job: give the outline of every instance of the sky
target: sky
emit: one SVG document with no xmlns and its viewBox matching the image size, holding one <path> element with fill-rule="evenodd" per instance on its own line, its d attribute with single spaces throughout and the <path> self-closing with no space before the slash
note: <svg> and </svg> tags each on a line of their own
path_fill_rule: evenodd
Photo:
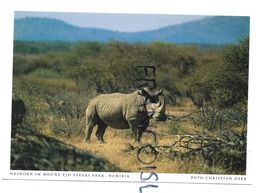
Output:
<svg viewBox="0 0 260 193">
<path fill-rule="evenodd" d="M 15 18 L 36 17 L 42 17 L 53 18 L 57 19 L 62 20 L 70 24 L 81 27 L 90 27 L 101 28 L 115 31 L 128 32 L 133 32 L 150 30 L 157 29 L 168 26 L 182 23 L 201 19 L 206 16 L 179 15 L 145 14 L 125 14 L 103 13 L 76 13 L 54 12 L 22 12 L 18 11 L 20 12 L 15 12 Z"/>
</svg>

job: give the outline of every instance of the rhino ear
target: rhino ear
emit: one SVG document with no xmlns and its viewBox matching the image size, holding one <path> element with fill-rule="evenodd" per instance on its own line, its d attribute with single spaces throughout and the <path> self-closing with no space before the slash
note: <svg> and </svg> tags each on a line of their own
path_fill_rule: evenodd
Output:
<svg viewBox="0 0 260 193">
<path fill-rule="evenodd" d="M 138 94 L 142 96 L 146 96 L 149 97 L 151 95 L 144 89 L 140 89 L 139 91 L 138 89 Z"/>
<path fill-rule="evenodd" d="M 142 90 L 138 90 L 138 94 L 143 96 L 143 91 Z"/>
<path fill-rule="evenodd" d="M 160 90 L 153 95 L 157 96 L 162 95 L 163 91 L 163 89 Z"/>
</svg>

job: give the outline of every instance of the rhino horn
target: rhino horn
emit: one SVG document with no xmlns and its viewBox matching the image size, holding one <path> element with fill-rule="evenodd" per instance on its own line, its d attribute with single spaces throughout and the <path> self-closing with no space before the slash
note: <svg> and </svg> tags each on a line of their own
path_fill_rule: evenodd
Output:
<svg viewBox="0 0 260 193">
<path fill-rule="evenodd" d="M 159 102 L 154 106 L 157 108 L 161 106 L 161 101 L 159 99 Z"/>
<path fill-rule="evenodd" d="M 156 108 L 157 110 L 155 111 L 159 112 L 163 112 L 165 109 L 165 100 L 164 96 L 161 96 L 159 102 L 157 103 Z"/>
</svg>

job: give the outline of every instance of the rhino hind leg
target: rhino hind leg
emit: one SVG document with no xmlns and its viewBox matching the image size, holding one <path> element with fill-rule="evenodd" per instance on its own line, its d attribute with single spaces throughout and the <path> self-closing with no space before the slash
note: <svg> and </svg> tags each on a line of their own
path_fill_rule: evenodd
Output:
<svg viewBox="0 0 260 193">
<path fill-rule="evenodd" d="M 83 142 L 85 143 L 89 143 L 90 141 L 90 139 L 92 132 L 93 129 L 96 124 L 97 123 L 91 122 L 88 124 L 87 123 L 86 131 L 86 135 Z"/>
<path fill-rule="evenodd" d="M 89 143 L 90 141 L 90 139 L 94 126 L 97 125 L 98 121 L 98 119 L 97 115 L 95 111 L 89 111 L 91 110 L 87 111 L 86 118 L 86 129 L 85 131 L 86 135 L 83 141 L 85 143 Z"/>
<path fill-rule="evenodd" d="M 107 127 L 107 126 L 104 122 L 100 120 L 98 123 L 98 128 L 96 132 L 96 136 L 99 142 L 101 143 L 105 143 L 103 138 L 105 131 Z"/>
</svg>

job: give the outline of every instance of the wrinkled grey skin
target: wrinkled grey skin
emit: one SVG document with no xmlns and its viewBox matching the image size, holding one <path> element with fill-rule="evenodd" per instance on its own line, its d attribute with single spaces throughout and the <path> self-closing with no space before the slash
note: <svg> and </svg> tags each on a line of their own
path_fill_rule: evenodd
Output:
<svg viewBox="0 0 260 193">
<path fill-rule="evenodd" d="M 155 93 L 151 93 L 148 89 L 142 89 L 129 94 L 116 93 L 110 94 L 102 94 L 92 99 L 89 104 L 86 110 L 86 136 L 83 142 L 89 142 L 92 132 L 94 126 L 98 125 L 96 136 L 101 143 L 105 142 L 103 138 L 107 126 L 117 129 L 126 129 L 130 128 L 135 138 L 135 142 L 139 142 L 143 132 L 144 132 L 149 124 L 149 119 L 153 116 L 160 116 L 165 113 L 165 104 L 163 99 L 163 103 L 159 101 L 159 96 L 162 96 L 162 90 Z M 148 102 L 151 106 L 153 103 L 154 113 L 148 113 L 147 108 L 146 109 Z"/>
</svg>

